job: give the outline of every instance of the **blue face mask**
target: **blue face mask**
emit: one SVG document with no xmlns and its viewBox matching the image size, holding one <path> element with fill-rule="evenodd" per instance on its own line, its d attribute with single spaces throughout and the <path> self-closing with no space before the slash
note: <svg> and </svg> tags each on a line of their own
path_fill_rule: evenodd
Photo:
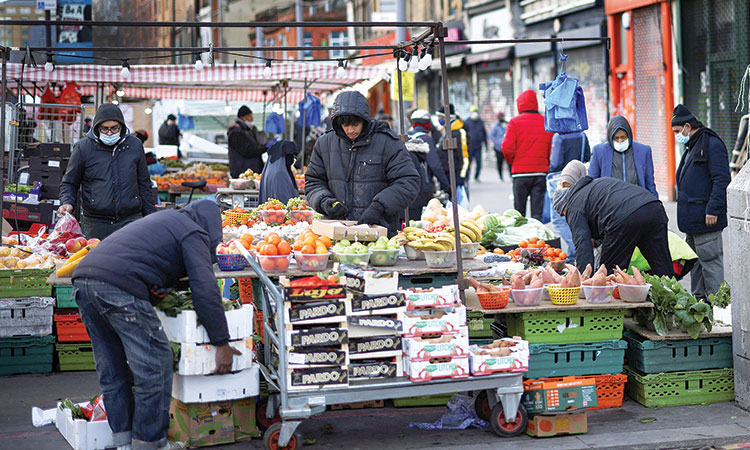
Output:
<svg viewBox="0 0 750 450">
<path fill-rule="evenodd" d="M 682 134 L 685 128 L 685 126 L 683 126 L 683 128 L 680 132 L 675 134 L 675 141 L 679 144 L 686 144 L 690 141 L 690 136 L 688 135 L 684 135 Z"/>
<path fill-rule="evenodd" d="M 116 144 L 120 139 L 121 138 L 120 133 L 118 133 L 111 135 L 103 134 L 105 133 L 100 133 L 99 138 L 102 143 L 107 146 L 112 146 Z"/>
<path fill-rule="evenodd" d="M 445 119 L 443 118 L 438 118 L 438 121 L 441 126 L 444 126 L 445 124 Z"/>
</svg>

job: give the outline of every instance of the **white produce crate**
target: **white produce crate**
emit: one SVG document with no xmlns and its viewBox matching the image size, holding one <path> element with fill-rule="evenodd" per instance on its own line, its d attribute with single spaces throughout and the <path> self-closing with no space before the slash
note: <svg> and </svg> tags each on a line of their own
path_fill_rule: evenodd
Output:
<svg viewBox="0 0 750 450">
<path fill-rule="evenodd" d="M 113 435 L 112 431 L 107 420 L 91 422 L 81 419 L 74 419 L 69 409 L 60 409 L 60 404 L 58 401 L 55 424 L 62 435 L 69 444 L 75 450 L 100 450 L 114 448 Z M 87 402 L 79 403 L 80 406 L 85 406 Z"/>
<path fill-rule="evenodd" d="M 236 373 L 222 375 L 197 375 L 185 376 L 174 373 L 173 378 L 172 397 L 184 403 L 199 403 L 232 400 L 255 396 L 259 395 L 259 367 L 256 363 L 249 368 Z"/>
<path fill-rule="evenodd" d="M 181 343 L 181 348 L 180 359 L 177 373 L 181 375 L 208 375 L 213 374 L 216 368 L 215 360 L 216 352 L 215 346 L 208 344 Z M 243 370 L 251 367 L 254 359 L 253 344 L 253 337 L 247 337 L 243 339 L 235 341 L 230 341 L 229 344 L 240 351 L 243 355 L 235 355 L 233 358 L 232 372 Z"/>
<path fill-rule="evenodd" d="M 182 343 L 206 343 L 210 342 L 206 329 L 202 325 L 198 325 L 197 316 L 196 312 L 192 310 L 185 310 L 175 317 L 169 317 L 161 311 L 157 309 L 157 315 L 161 322 L 168 339 L 173 342 Z M 253 335 L 253 304 L 245 304 L 239 309 L 229 311 L 225 311 L 225 315 L 231 340 L 242 339 Z"/>
<path fill-rule="evenodd" d="M 51 297 L 28 297 L 26 298 L 8 298 L 0 299 L 0 337 L 7 337 L 19 335 L 47 335 L 52 334 L 53 316 L 53 310 L 55 303 L 55 299 Z"/>
</svg>

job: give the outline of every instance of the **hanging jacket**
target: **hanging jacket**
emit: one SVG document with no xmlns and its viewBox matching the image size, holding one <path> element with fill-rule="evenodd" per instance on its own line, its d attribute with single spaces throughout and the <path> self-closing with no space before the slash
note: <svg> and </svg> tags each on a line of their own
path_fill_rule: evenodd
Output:
<svg viewBox="0 0 750 450">
<path fill-rule="evenodd" d="M 179 210 L 164 210 L 129 224 L 107 237 L 80 262 L 73 273 L 73 278 L 91 278 L 111 284 L 140 299 L 148 300 L 155 305 L 161 300 L 152 293 L 165 294 L 175 287 L 180 279 L 188 277 L 196 313 L 214 345 L 224 345 L 229 338 L 221 296 L 212 266 L 216 261 L 216 247 L 222 238 L 220 207 L 210 200 L 199 200 L 191 203 Z"/>
<path fill-rule="evenodd" d="M 101 220 L 116 221 L 138 214 L 145 216 L 155 211 L 152 187 L 142 143 L 139 139 L 129 134 L 121 110 L 115 105 L 107 103 L 99 107 L 94 118 L 93 124 L 86 136 L 74 145 L 69 163 L 61 183 L 60 192 L 60 203 L 76 206 L 79 190 L 81 195 L 81 208 L 85 216 Z M 101 123 L 113 120 L 119 122 L 122 128 L 119 141 L 114 146 L 108 146 L 100 142 L 98 128 Z"/>
<path fill-rule="evenodd" d="M 454 151 L 454 163 L 456 179 L 456 186 L 464 185 L 469 166 L 469 148 L 470 140 L 463 122 L 459 117 L 451 122 L 451 132 L 450 136 L 456 140 L 457 147 Z M 439 157 L 445 174 L 448 180 L 450 176 L 449 155 L 443 144 L 447 133 L 444 131 L 437 145 Z"/>
<path fill-rule="evenodd" d="M 658 199 L 658 193 L 655 186 L 652 153 L 650 146 L 633 141 L 633 135 L 628 120 L 621 116 L 616 116 L 609 121 L 607 131 L 607 143 L 598 144 L 594 147 L 588 173 L 592 178 L 607 177 L 613 177 L 625 181 L 633 178 L 632 173 L 628 177 L 627 168 L 627 152 L 631 152 L 637 174 L 638 185 L 646 189 Z M 613 136 L 620 128 L 627 133 L 630 144 L 630 148 L 621 153 L 614 150 Z M 612 174 L 612 163 L 614 158 L 619 158 L 623 161 L 620 167 L 625 167 L 625 174 L 621 173 Z"/>
<path fill-rule="evenodd" d="M 274 143 L 268 150 L 269 158 L 263 169 L 259 192 L 259 203 L 264 203 L 271 198 L 287 203 L 290 199 L 299 196 L 298 190 L 294 176 L 290 168 L 294 162 L 297 151 L 296 146 L 292 141 L 286 140 L 281 140 Z"/>
<path fill-rule="evenodd" d="M 703 233 L 723 230 L 727 225 L 727 187 L 732 178 L 729 171 L 727 150 L 722 140 L 713 130 L 702 126 L 691 136 L 681 160 L 676 174 L 677 186 L 677 208 L 678 228 L 685 233 Z M 718 216 L 716 225 L 709 227 L 705 225 L 705 218 L 707 214 Z"/>
<path fill-rule="evenodd" d="M 502 146 L 503 155 L 506 161 L 511 165 L 512 175 L 527 174 L 546 174 L 549 167 L 551 146 L 553 134 L 544 130 L 544 116 L 538 112 L 538 104 L 535 92 L 531 89 L 521 93 L 516 101 L 519 115 L 510 120 L 508 124 Z"/>
<path fill-rule="evenodd" d="M 256 127 L 251 128 L 241 120 L 236 119 L 234 124 L 230 126 L 227 132 L 228 146 L 228 154 L 230 170 L 230 175 L 234 178 L 236 178 L 248 169 L 252 169 L 256 173 L 261 173 L 263 169 L 263 162 L 261 156 L 267 149 L 260 139 Z"/>
<path fill-rule="evenodd" d="M 300 126 L 308 127 L 321 125 L 321 99 L 308 92 L 304 99 L 298 103 L 298 109 L 300 114 L 297 123 Z"/>
<path fill-rule="evenodd" d="M 305 176 L 305 191 L 309 205 L 319 212 L 325 213 L 322 206 L 329 198 L 341 202 L 348 210 L 343 220 L 358 220 L 362 214 L 374 201 L 385 211 L 381 222 L 391 233 L 395 233 L 400 212 L 414 201 L 419 192 L 420 178 L 403 143 L 386 123 L 371 119 L 367 100 L 356 91 L 344 91 L 336 97 L 332 113 L 333 127 L 317 140 Z M 359 136 L 353 142 L 345 133 L 336 118 L 342 115 L 355 115 L 366 121 Z"/>
<path fill-rule="evenodd" d="M 428 144 L 430 148 L 429 152 L 426 157 L 427 168 L 427 172 L 431 185 L 433 176 L 437 178 L 441 190 L 448 192 L 450 187 L 450 182 L 446 174 L 446 172 L 441 162 L 435 142 L 432 136 L 424 126 L 414 125 L 408 133 L 409 138 L 419 138 Z"/>
</svg>

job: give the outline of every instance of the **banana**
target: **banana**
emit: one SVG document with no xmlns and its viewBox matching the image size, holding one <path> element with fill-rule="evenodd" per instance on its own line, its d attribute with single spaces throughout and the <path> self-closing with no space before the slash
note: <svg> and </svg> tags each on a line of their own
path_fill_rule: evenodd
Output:
<svg viewBox="0 0 750 450">
<path fill-rule="evenodd" d="M 406 227 L 402 230 L 404 234 L 414 233 L 420 230 L 419 228 L 413 227 Z"/>
<path fill-rule="evenodd" d="M 480 228 L 476 222 L 472 220 L 465 220 L 465 221 L 461 223 L 461 226 L 465 227 L 471 230 L 472 230 L 474 242 L 478 242 L 481 241 L 482 233 Z"/>
<path fill-rule="evenodd" d="M 443 251 L 445 250 L 444 246 L 440 244 L 433 241 L 429 241 L 431 242 L 426 243 L 423 248 L 425 250 L 439 251 Z"/>
<path fill-rule="evenodd" d="M 446 236 L 438 236 L 435 240 L 435 242 L 446 247 L 445 250 L 451 250 L 455 249 L 455 243 L 454 239 L 452 239 Z"/>
<path fill-rule="evenodd" d="M 405 238 L 409 241 L 414 241 L 420 239 L 418 238 L 420 237 L 413 233 L 407 233 L 406 235 L 405 233 Z"/>
<path fill-rule="evenodd" d="M 460 237 L 462 243 L 470 243 L 472 242 L 471 238 L 470 238 L 465 234 L 461 233 Z"/>
</svg>

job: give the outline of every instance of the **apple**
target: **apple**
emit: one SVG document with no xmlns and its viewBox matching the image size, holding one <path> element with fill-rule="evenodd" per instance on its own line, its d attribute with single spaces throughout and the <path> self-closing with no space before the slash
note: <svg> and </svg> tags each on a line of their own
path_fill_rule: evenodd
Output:
<svg viewBox="0 0 750 450">
<path fill-rule="evenodd" d="M 92 238 L 87 241 L 87 246 L 88 244 L 91 248 L 95 248 L 101 241 L 100 240 L 96 238 Z"/>
<path fill-rule="evenodd" d="M 66 242 L 65 247 L 68 252 L 72 254 L 77 252 L 82 249 L 81 243 L 76 239 L 74 238 L 67 241 Z"/>
<path fill-rule="evenodd" d="M 88 245 L 88 240 L 84 237 L 82 236 L 77 238 L 78 242 L 80 243 L 82 248 Z"/>
</svg>

